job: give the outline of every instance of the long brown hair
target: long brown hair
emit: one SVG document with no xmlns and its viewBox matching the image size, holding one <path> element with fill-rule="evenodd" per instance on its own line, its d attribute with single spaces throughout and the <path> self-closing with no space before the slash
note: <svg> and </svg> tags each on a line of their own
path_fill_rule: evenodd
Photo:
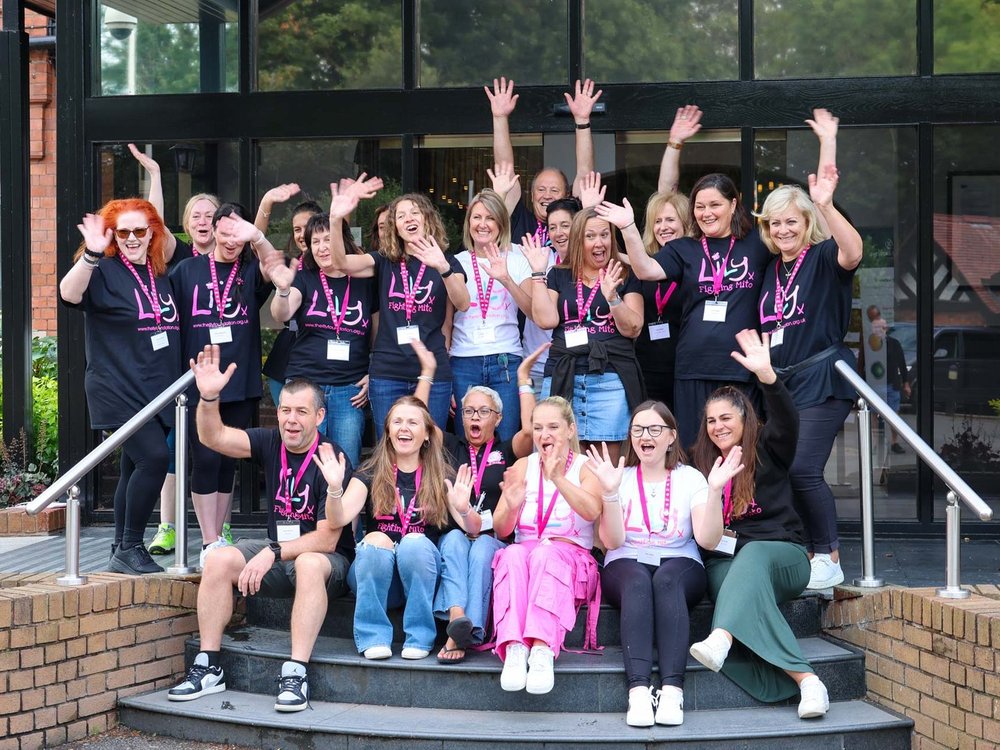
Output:
<svg viewBox="0 0 1000 750">
<path fill-rule="evenodd" d="M 701 239 L 704 234 L 694 214 L 694 208 L 699 192 L 706 189 L 716 189 L 726 201 L 736 201 L 730 224 L 731 234 L 738 240 L 744 239 L 753 227 L 753 221 L 743 203 L 739 190 L 731 178 L 721 173 L 713 173 L 701 177 L 695 184 L 690 193 L 690 235 L 696 239 Z"/>
<path fill-rule="evenodd" d="M 425 235 L 436 240 L 442 251 L 447 251 L 449 243 L 444 225 L 439 213 L 427 197 L 419 193 L 408 193 L 398 197 L 390 203 L 388 219 L 391 223 L 390 231 L 385 244 L 380 250 L 389 261 L 397 262 L 405 259 L 405 249 L 401 239 L 396 231 L 395 216 L 399 204 L 403 201 L 410 201 L 416 206 L 422 215 L 425 223 L 424 227 Z"/>
<path fill-rule="evenodd" d="M 364 462 L 360 470 L 372 476 L 370 495 L 375 515 L 393 515 L 397 512 L 395 478 L 396 454 L 389 435 L 389 426 L 394 410 L 401 405 L 419 408 L 428 438 L 419 450 L 419 463 L 422 469 L 422 477 L 418 495 L 418 504 L 421 519 L 428 525 L 443 528 L 448 524 L 449 510 L 445 479 L 454 477 L 454 471 L 443 459 L 443 442 L 426 406 L 420 399 L 407 395 L 398 399 L 386 415 L 382 435 L 368 460 Z"/>
<path fill-rule="evenodd" d="M 743 463 L 746 468 L 733 479 L 733 491 L 731 497 L 733 519 L 741 518 L 750 506 L 755 494 L 755 476 L 757 464 L 756 452 L 758 439 L 762 425 L 750 400 L 741 390 L 732 386 L 723 386 L 712 393 L 706 402 L 697 438 L 691 450 L 693 465 L 707 477 L 711 471 L 717 458 L 721 456 L 721 452 L 708 436 L 705 414 L 708 404 L 718 401 L 726 401 L 743 420 L 743 431 L 740 444 L 743 451 Z"/>
<path fill-rule="evenodd" d="M 677 422 L 669 408 L 662 402 L 654 400 L 647 400 L 638 405 L 632 412 L 629 423 L 629 431 L 625 440 L 626 444 L 624 455 L 626 466 L 635 466 L 639 464 L 640 460 L 632 445 L 631 428 L 638 413 L 648 410 L 654 411 L 664 422 L 668 428 L 677 433 Z M 687 456 L 676 435 L 675 440 L 666 453 L 664 463 L 666 470 L 672 470 L 680 464 L 687 463 Z"/>
<path fill-rule="evenodd" d="M 102 217 L 105 227 L 115 230 L 120 215 L 127 212 L 139 212 L 145 214 L 149 231 L 151 236 L 147 250 L 147 261 L 156 276 L 164 275 L 166 268 L 165 252 L 166 240 L 166 230 L 161 217 L 155 207 L 148 201 L 138 198 L 109 200 L 97 213 Z M 111 242 L 103 253 L 107 257 L 113 257 L 119 254 L 117 239 L 113 236 Z M 82 243 L 74 256 L 74 261 L 78 260 L 85 248 L 85 243 Z"/>
<path fill-rule="evenodd" d="M 623 282 L 628 279 L 630 268 L 628 264 L 624 263 L 616 229 L 610 222 L 598 216 L 594 207 L 582 209 L 574 215 L 571 227 L 566 257 L 560 266 L 569 268 L 574 279 L 581 278 L 583 270 L 583 248 L 586 225 L 589 220 L 595 218 L 607 223 L 611 233 L 611 246 L 609 256 L 623 264 Z"/>
</svg>

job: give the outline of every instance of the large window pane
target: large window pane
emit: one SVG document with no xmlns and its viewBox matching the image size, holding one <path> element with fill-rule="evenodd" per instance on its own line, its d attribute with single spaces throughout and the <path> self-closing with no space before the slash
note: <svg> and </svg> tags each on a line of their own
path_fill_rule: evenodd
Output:
<svg viewBox="0 0 1000 750">
<path fill-rule="evenodd" d="M 95 95 L 167 94 L 199 92 L 237 91 L 238 86 L 238 16 L 231 3 L 220 0 L 201 0 L 183 3 L 150 4 L 141 0 L 111 0 L 98 3 L 97 43 L 92 46 L 97 54 Z"/>
<path fill-rule="evenodd" d="M 975 73 L 1000 72 L 1000 4 L 994 0 L 935 0 L 933 12 L 934 26 L 934 73 Z"/>
<path fill-rule="evenodd" d="M 738 30 L 738 0 L 705 0 L 697 3 L 685 0 L 591 0 L 585 4 L 584 58 L 586 75 L 603 83 L 655 81 L 734 80 L 739 77 Z"/>
<path fill-rule="evenodd" d="M 996 379 L 1000 368 L 1000 155 L 994 147 L 1000 132 L 999 126 L 938 127 L 935 132 L 933 263 L 934 291 L 934 328 L 932 350 L 925 355 L 933 358 L 934 447 L 938 452 L 995 510 L 1000 508 L 1000 385 Z M 935 503 L 937 516 L 943 514 L 944 502 Z M 944 487 L 938 486 L 938 498 L 943 499 Z"/>
<path fill-rule="evenodd" d="M 916 73 L 917 49 L 917 3 L 912 0 L 838 0 L 834 3 L 827 0 L 754 0 L 755 73 L 757 78 L 803 78 L 909 75 Z"/>
<path fill-rule="evenodd" d="M 918 247 L 916 212 L 916 132 L 914 128 L 844 128 L 839 132 L 837 160 L 841 176 L 835 199 L 838 207 L 852 222 L 864 239 L 864 259 L 856 275 L 852 319 L 846 341 L 863 359 L 865 378 L 884 397 L 888 395 L 886 334 L 911 342 L 916 312 L 915 266 Z M 758 206 L 770 191 L 783 183 L 806 185 L 807 174 L 816 170 L 819 144 L 810 129 L 757 132 L 755 144 Z M 878 518 L 915 520 L 916 514 L 915 494 L 916 472 L 915 456 L 908 449 L 900 453 L 892 449 L 893 437 L 889 428 L 876 423 L 872 437 L 874 455 L 875 511 Z M 826 479 L 833 489 L 840 518 L 859 518 L 859 466 L 857 452 L 857 422 L 852 414 L 838 436 L 826 468 Z M 899 411 L 911 426 L 916 426 L 912 401 L 904 397 Z"/>
<path fill-rule="evenodd" d="M 499 76 L 511 77 L 519 84 L 557 84 L 566 82 L 568 66 L 568 13 L 566 0 L 423 0 L 418 4 L 419 22 L 419 86 L 425 87 L 480 86 Z"/>
<path fill-rule="evenodd" d="M 263 91 L 284 90 L 358 89 L 399 88 L 402 84 L 402 50 L 401 5 L 399 0 L 295 0 L 291 2 L 259 2 L 258 39 L 258 89 Z"/>
</svg>

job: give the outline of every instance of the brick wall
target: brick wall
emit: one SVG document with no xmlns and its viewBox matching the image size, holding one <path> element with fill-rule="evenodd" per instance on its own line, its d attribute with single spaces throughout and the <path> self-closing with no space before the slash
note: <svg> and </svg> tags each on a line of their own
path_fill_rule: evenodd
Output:
<svg viewBox="0 0 1000 750">
<path fill-rule="evenodd" d="M 0 750 L 27 750 L 53 746 L 104 731 L 117 723 L 117 702 L 120 697 L 169 687 L 184 673 L 184 641 L 197 630 L 195 582 L 154 576 L 135 578 L 108 573 L 92 574 L 85 586 L 65 587 L 55 584 L 56 574 L 0 576 Z"/>
<path fill-rule="evenodd" d="M 938 750 L 949 747 L 964 750 L 992 750 L 1000 746 L 1000 608 L 1000 589 L 995 586 L 975 586 L 969 600 L 951 600 L 936 598 L 934 589 L 890 589 L 834 601 L 825 612 L 824 631 L 865 650 L 868 699 L 909 717 L 915 722 L 913 746 L 916 750 Z"/>
</svg>

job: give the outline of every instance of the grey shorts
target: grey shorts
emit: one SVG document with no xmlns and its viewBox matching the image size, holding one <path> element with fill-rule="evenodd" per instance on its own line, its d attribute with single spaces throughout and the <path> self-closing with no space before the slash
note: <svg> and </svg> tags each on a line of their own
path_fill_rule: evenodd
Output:
<svg viewBox="0 0 1000 750">
<path fill-rule="evenodd" d="M 293 598 L 295 593 L 295 560 L 288 561 L 276 561 L 268 572 L 263 577 L 258 595 L 273 598 Z M 327 580 L 327 598 L 337 598 L 347 593 L 348 589 L 346 581 L 350 563 L 341 553 L 322 553 L 330 563 L 332 573 Z M 234 544 L 247 561 L 269 546 L 269 539 L 241 539 Z"/>
</svg>

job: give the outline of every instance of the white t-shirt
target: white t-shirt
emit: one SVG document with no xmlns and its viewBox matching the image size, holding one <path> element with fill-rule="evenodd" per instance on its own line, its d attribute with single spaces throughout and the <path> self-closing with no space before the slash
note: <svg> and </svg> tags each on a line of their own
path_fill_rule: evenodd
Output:
<svg viewBox="0 0 1000 750">
<path fill-rule="evenodd" d="M 556 537 L 565 538 L 589 551 L 593 546 L 594 524 L 580 516 L 556 488 L 555 484 L 545 479 L 541 471 L 539 453 L 529 455 L 525 476 L 525 501 L 521 509 L 515 531 L 515 542 Z M 581 454 L 574 454 L 572 463 L 566 473 L 566 479 L 579 487 L 581 470 L 588 458 Z M 539 508 L 539 481 L 541 477 L 541 512 Z M 542 517 L 542 531 L 538 531 L 538 518 Z"/>
<path fill-rule="evenodd" d="M 541 345 L 551 341 L 553 331 L 540 328 L 529 318 L 525 322 L 523 334 L 523 356 L 527 357 Z M 548 355 L 547 350 L 539 358 L 532 370 L 533 376 L 541 377 Z M 555 251 L 550 246 L 549 251 L 549 258 L 546 268 L 547 273 L 556 263 L 557 258 Z"/>
<path fill-rule="evenodd" d="M 678 465 L 668 476 L 670 491 L 669 509 L 665 508 L 666 482 L 653 483 L 644 482 L 646 503 L 651 530 L 647 530 L 638 491 L 637 467 L 626 467 L 619 490 L 620 501 L 624 515 L 626 536 L 625 543 L 619 548 L 606 551 L 605 563 L 621 558 L 638 559 L 641 551 L 645 554 L 656 554 L 662 557 L 686 557 L 702 562 L 692 530 L 691 508 L 705 504 L 708 498 L 708 485 L 704 476 L 692 466 Z"/>
<path fill-rule="evenodd" d="M 482 314 L 480 304 L 480 293 L 485 294 L 492 280 L 483 268 L 490 264 L 482 255 L 476 255 L 479 266 L 480 285 L 478 289 L 472 265 L 472 257 L 470 251 L 464 251 L 455 257 L 465 271 L 467 288 L 470 296 L 470 308 L 464 312 L 455 312 L 450 356 L 455 357 L 471 357 L 518 352 L 521 347 L 518 325 L 518 307 L 511 293 L 498 281 L 493 281 L 485 319 Z M 519 246 L 513 244 L 506 254 L 508 272 L 512 280 L 518 286 L 531 275 L 531 269 Z"/>
</svg>

